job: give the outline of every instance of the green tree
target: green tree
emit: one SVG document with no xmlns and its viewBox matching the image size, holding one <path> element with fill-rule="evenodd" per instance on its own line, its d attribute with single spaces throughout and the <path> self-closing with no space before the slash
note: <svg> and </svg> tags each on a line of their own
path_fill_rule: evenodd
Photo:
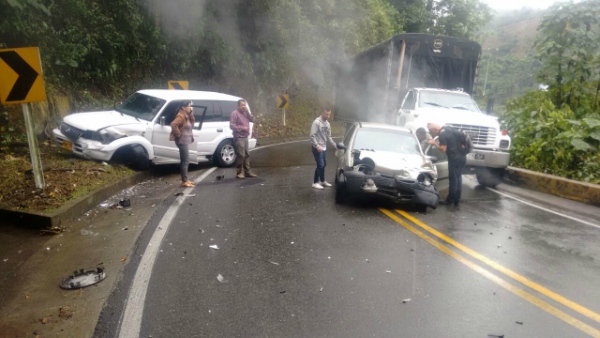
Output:
<svg viewBox="0 0 600 338">
<path fill-rule="evenodd" d="M 539 34 L 535 42 L 536 54 L 542 65 L 539 75 L 540 81 L 549 85 L 554 102 L 557 106 L 568 105 L 578 113 L 578 117 L 584 116 L 588 111 L 598 108 L 598 94 L 600 87 L 600 1 L 584 1 L 577 3 L 571 2 L 555 4 L 542 21 L 538 29 Z"/>
</svg>

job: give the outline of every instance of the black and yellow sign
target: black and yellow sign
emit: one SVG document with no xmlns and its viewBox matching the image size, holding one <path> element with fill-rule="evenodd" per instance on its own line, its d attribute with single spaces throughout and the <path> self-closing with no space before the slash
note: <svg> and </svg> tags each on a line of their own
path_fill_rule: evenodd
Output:
<svg viewBox="0 0 600 338">
<path fill-rule="evenodd" d="M 169 89 L 180 90 L 188 90 L 189 86 L 188 81 L 169 81 L 168 83 L 168 87 Z"/>
<path fill-rule="evenodd" d="M 27 48 L 4 49 L 0 49 L 0 102 L 3 104 L 11 104 L 33 102 L 46 101 L 46 94 L 43 79 L 39 51 L 38 47 L 25 47 Z"/>
<path fill-rule="evenodd" d="M 276 100 L 277 98 L 277 108 L 280 109 L 287 109 L 289 106 L 289 99 L 288 94 L 278 94 Z"/>
</svg>

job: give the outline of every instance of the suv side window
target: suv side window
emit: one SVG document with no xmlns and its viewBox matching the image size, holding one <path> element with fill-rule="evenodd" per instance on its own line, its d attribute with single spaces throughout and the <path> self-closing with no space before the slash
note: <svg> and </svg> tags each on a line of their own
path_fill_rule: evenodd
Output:
<svg viewBox="0 0 600 338">
<path fill-rule="evenodd" d="M 196 122 L 200 122 L 204 109 L 200 107 L 206 107 L 206 113 L 204 114 L 204 118 L 202 122 L 210 122 L 221 121 L 221 114 L 220 110 L 214 108 L 213 101 L 201 101 L 197 100 L 193 102 L 194 109 L 194 113 L 196 120 Z"/>
<path fill-rule="evenodd" d="M 218 102 L 222 116 L 222 121 L 229 121 L 231 113 L 235 110 L 237 109 L 237 101 L 218 101 Z"/>
<path fill-rule="evenodd" d="M 161 112 L 161 117 L 165 116 L 165 125 L 170 125 L 171 123 L 174 119 L 177 114 L 178 110 L 178 109 L 181 105 L 182 101 L 171 101 L 166 105 L 165 109 Z"/>
</svg>

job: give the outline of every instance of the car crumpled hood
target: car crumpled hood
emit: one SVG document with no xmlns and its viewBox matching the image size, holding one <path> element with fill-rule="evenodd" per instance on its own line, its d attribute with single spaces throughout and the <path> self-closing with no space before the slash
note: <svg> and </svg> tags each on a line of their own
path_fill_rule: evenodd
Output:
<svg viewBox="0 0 600 338">
<path fill-rule="evenodd" d="M 361 150 L 360 159 L 369 158 L 375 162 L 375 171 L 382 174 L 391 175 L 396 175 L 401 173 L 399 172 L 409 172 L 412 178 L 416 179 L 420 172 L 429 170 L 422 168 L 422 164 L 426 162 L 424 156 L 415 154 L 402 154 L 394 152 L 382 151 L 375 151 Z"/>
<path fill-rule="evenodd" d="M 99 112 L 94 112 L 78 113 L 65 116 L 63 120 L 66 123 L 74 127 L 84 130 L 99 130 L 107 127 L 131 124 L 139 124 L 147 121 L 137 120 L 131 116 L 122 114 L 116 111 L 101 111 Z"/>
</svg>

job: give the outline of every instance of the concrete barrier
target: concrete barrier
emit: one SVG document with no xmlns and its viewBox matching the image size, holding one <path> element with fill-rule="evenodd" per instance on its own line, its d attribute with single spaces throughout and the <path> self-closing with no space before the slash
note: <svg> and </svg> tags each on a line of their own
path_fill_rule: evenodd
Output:
<svg viewBox="0 0 600 338">
<path fill-rule="evenodd" d="M 577 201 L 596 206 L 600 206 L 600 185 L 577 181 L 547 174 L 536 172 L 530 170 L 513 167 L 508 167 L 505 174 L 505 178 L 526 188 L 561 197 Z"/>
</svg>

